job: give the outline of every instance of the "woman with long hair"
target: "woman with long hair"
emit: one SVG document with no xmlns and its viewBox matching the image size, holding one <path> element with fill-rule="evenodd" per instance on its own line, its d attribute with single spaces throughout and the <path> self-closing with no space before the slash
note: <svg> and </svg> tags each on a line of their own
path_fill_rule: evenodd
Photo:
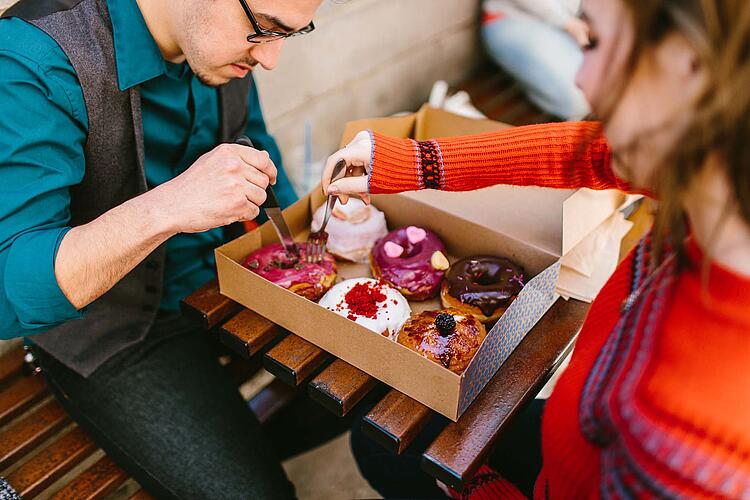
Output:
<svg viewBox="0 0 750 500">
<path fill-rule="evenodd" d="M 600 121 L 526 126 L 483 135 L 416 142 L 365 131 L 329 159 L 323 177 L 325 191 L 332 194 L 392 193 L 417 189 L 472 190 L 500 183 L 561 188 L 621 189 L 646 193 L 659 201 L 655 226 L 616 270 L 592 305 L 567 368 L 545 406 L 541 422 L 541 464 L 534 485 L 535 497 L 713 497 L 750 498 L 750 3 L 745 0 L 584 0 L 582 18 L 589 25 L 590 39 L 576 80 Z M 399 469 L 382 456 L 374 462 L 355 437 L 354 448 L 363 473 L 382 494 L 394 496 L 434 496 L 440 490 L 411 487 L 425 484 L 418 470 Z M 368 176 L 327 183 L 334 164 L 340 159 L 366 167 Z M 495 492 L 517 491 L 507 483 Z M 528 495 L 531 488 L 517 483 Z"/>
</svg>

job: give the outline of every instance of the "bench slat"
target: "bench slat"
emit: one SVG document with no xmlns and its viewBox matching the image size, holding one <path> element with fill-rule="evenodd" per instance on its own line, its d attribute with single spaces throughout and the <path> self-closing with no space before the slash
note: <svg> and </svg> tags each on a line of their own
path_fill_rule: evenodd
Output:
<svg viewBox="0 0 750 500">
<path fill-rule="evenodd" d="M 206 284 L 181 301 L 180 305 L 183 315 L 201 323 L 205 329 L 210 329 L 232 314 L 237 312 L 241 309 L 241 305 L 220 294 L 219 289 L 218 281 L 214 280 Z"/>
<path fill-rule="evenodd" d="M 220 329 L 219 336 L 222 343 L 243 357 L 248 358 L 254 355 L 280 334 L 280 328 L 269 320 L 251 310 L 245 309 L 226 322 Z"/>
<path fill-rule="evenodd" d="M 258 419 L 261 424 L 267 423 L 275 415 L 289 403 L 296 398 L 299 393 L 295 388 L 276 378 L 267 385 L 256 395 L 250 399 L 249 406 Z"/>
<path fill-rule="evenodd" d="M 16 379 L 7 387 L 0 391 L 0 425 L 3 425 L 20 414 L 48 394 L 43 377 L 39 376 L 28 376 Z"/>
<path fill-rule="evenodd" d="M 422 466 L 428 473 L 457 490 L 462 489 L 465 481 L 471 478 L 488 456 L 496 439 L 507 427 L 512 418 L 536 395 L 572 348 L 573 342 L 591 305 L 580 301 L 559 299 L 524 339 L 457 423 L 451 423 L 446 428 L 423 454 Z"/>
<path fill-rule="evenodd" d="M 271 373 L 291 386 L 297 387 L 310 376 L 329 359 L 329 355 L 324 351 L 311 343 L 293 334 L 289 334 L 264 355 L 264 367 Z"/>
<path fill-rule="evenodd" d="M 76 427 L 58 440 L 39 452 L 19 468 L 9 475 L 7 479 L 11 486 L 23 497 L 33 497 L 41 492 L 81 462 L 98 448 L 94 443 L 80 428 Z"/>
<path fill-rule="evenodd" d="M 8 381 L 12 378 L 22 373 L 24 355 L 25 353 L 22 345 L 19 345 L 0 357 L 0 385 Z"/>
<path fill-rule="evenodd" d="M 56 401 L 52 400 L 47 403 L 10 427 L 0 434 L 0 470 L 7 468 L 47 439 L 66 426 L 70 421 L 64 409 Z"/>
<path fill-rule="evenodd" d="M 127 473 L 118 466 L 108 457 L 104 456 L 75 479 L 69 483 L 55 494 L 52 498 L 54 500 L 93 500 L 102 498 L 113 492 L 128 479 Z"/>
<path fill-rule="evenodd" d="M 320 373 L 309 383 L 308 390 L 310 397 L 318 402 L 338 416 L 343 417 L 372 389 L 377 385 L 377 379 L 371 376 L 342 360 L 338 359 Z"/>
<path fill-rule="evenodd" d="M 394 389 L 389 392 L 364 418 L 362 424 L 364 432 L 387 449 L 398 454 L 402 453 L 425 426 L 432 414 L 432 410 L 417 401 Z"/>
</svg>

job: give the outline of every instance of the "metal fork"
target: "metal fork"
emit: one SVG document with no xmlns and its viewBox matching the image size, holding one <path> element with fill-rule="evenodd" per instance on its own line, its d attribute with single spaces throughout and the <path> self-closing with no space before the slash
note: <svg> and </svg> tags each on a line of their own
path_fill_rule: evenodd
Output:
<svg viewBox="0 0 750 500">
<path fill-rule="evenodd" d="M 306 248 L 306 261 L 310 263 L 318 263 L 322 261 L 324 257 L 328 235 L 325 229 L 331 216 L 333 208 L 338 200 L 338 196 L 333 195 L 329 195 L 326 206 L 324 219 L 320 228 L 316 231 L 311 233 L 308 238 Z M 331 179 L 335 181 L 337 177 L 346 166 L 346 162 L 342 158 L 335 166 L 333 170 Z"/>
</svg>

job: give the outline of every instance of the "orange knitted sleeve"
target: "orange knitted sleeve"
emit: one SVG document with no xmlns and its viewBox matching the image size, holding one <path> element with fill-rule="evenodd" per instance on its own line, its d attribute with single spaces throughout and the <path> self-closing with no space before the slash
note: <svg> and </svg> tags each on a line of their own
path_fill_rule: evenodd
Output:
<svg viewBox="0 0 750 500">
<path fill-rule="evenodd" d="M 413 190 L 432 189 L 451 191 L 468 191 L 499 184 L 520 185 L 531 185 L 556 188 L 629 189 L 628 185 L 614 175 L 610 165 L 611 153 L 598 122 L 567 122 L 517 127 L 479 135 L 419 141 L 389 137 L 378 133 L 372 133 L 373 140 L 372 167 L 369 180 L 371 193 L 394 193 Z"/>
</svg>

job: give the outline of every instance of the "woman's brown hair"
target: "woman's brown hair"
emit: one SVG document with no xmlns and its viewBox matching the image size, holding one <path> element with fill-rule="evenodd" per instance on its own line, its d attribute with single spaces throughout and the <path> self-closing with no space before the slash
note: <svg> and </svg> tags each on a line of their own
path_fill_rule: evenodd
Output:
<svg viewBox="0 0 750 500">
<path fill-rule="evenodd" d="M 725 169 L 726 176 L 735 197 L 727 201 L 726 212 L 738 209 L 745 221 L 750 225 L 750 0 L 622 0 L 631 12 L 635 30 L 634 45 L 627 70 L 632 74 L 639 57 L 661 41 L 668 34 L 678 32 L 690 42 L 696 51 L 707 76 L 706 85 L 696 104 L 682 135 L 657 169 L 654 184 L 659 200 L 654 233 L 655 263 L 661 258 L 666 241 L 676 250 L 681 262 L 685 263 L 683 244 L 687 231 L 683 206 L 685 197 L 711 156 L 716 155 Z"/>
</svg>

